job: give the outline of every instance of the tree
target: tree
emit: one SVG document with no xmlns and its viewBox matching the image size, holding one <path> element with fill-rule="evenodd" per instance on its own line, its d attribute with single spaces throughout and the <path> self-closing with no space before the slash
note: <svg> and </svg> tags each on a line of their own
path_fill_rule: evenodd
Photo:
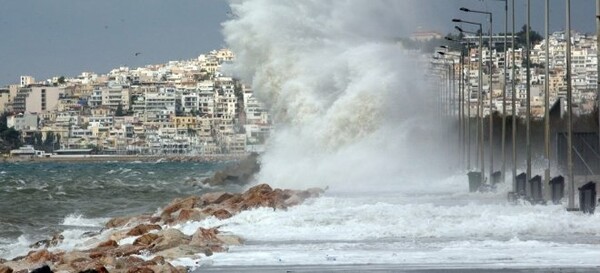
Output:
<svg viewBox="0 0 600 273">
<path fill-rule="evenodd" d="M 56 138 L 54 132 L 50 131 L 46 134 L 46 137 L 44 141 L 43 146 L 44 151 L 49 152 L 53 151 Z"/>
<path fill-rule="evenodd" d="M 65 78 L 64 76 L 60 76 L 57 81 L 59 85 L 60 84 L 64 84 L 65 82 Z"/>
<path fill-rule="evenodd" d="M 121 104 L 122 103 L 119 103 L 115 112 L 115 115 L 118 116 L 124 116 L 125 114 L 125 113 Z"/>
<path fill-rule="evenodd" d="M 19 131 L 17 131 L 13 128 L 8 128 L 7 123 L 7 118 L 9 114 L 6 112 L 0 114 L 0 153 L 10 151 L 11 149 L 15 149 L 21 146 L 21 135 Z"/>
<path fill-rule="evenodd" d="M 527 24 L 523 25 L 520 31 L 515 34 L 517 42 L 518 45 L 522 47 L 526 45 L 526 41 L 527 35 L 526 36 L 527 28 Z M 536 44 L 542 41 L 543 37 L 538 33 L 537 32 L 532 30 L 530 26 L 529 28 L 530 33 L 529 37 L 530 41 L 530 45 Z"/>
</svg>

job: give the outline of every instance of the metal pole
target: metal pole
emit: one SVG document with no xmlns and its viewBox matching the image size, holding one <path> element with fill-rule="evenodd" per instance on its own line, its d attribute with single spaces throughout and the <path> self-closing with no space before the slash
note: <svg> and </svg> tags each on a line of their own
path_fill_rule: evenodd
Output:
<svg viewBox="0 0 600 273">
<path fill-rule="evenodd" d="M 471 170 L 471 109 L 470 111 L 471 106 L 470 101 L 471 95 L 470 76 L 471 68 L 470 43 L 467 42 L 467 46 L 468 66 L 468 71 L 469 89 L 466 98 L 467 120 L 466 124 L 467 128 L 467 170 Z M 465 99 L 464 96 L 463 99 Z"/>
<path fill-rule="evenodd" d="M 517 160 L 516 145 L 516 133 L 517 129 L 516 108 L 516 78 L 515 80 L 516 72 L 516 66 L 515 57 L 516 59 L 515 50 L 515 40 L 514 36 L 515 32 L 515 0 L 512 0 L 512 26 L 511 49 L 511 56 L 512 54 L 511 63 L 512 63 L 511 74 L 512 96 L 511 100 L 512 108 L 512 173 L 513 191 L 516 191 Z"/>
<path fill-rule="evenodd" d="M 600 147 L 600 0 L 596 0 L 596 20 L 597 34 L 596 38 L 597 46 L 597 90 L 596 94 L 597 96 L 596 100 L 597 100 L 596 108 L 598 112 L 598 119 L 599 123 L 598 134 L 599 139 L 598 140 L 598 147 Z"/>
<path fill-rule="evenodd" d="M 462 167 L 466 166 L 465 162 L 466 160 L 466 145 L 467 145 L 465 141 L 466 137 L 465 138 L 466 133 L 465 128 L 465 113 L 464 108 L 465 104 L 464 99 L 465 86 L 464 75 L 464 47 L 461 46 L 460 58 L 460 76 L 458 100 L 459 100 L 459 118 L 461 129 L 461 134 L 460 138 L 462 149 Z"/>
<path fill-rule="evenodd" d="M 549 0 L 545 0 L 545 56 L 546 60 L 545 79 L 545 102 L 544 127 L 544 152 L 546 163 L 544 174 L 544 182 L 542 187 L 549 185 L 550 177 L 550 120 L 549 109 L 550 105 L 549 98 L 549 69 L 550 64 L 549 57 Z"/>
<path fill-rule="evenodd" d="M 570 14 L 571 2 L 570 0 L 566 0 L 566 64 L 567 90 L 568 112 L 568 127 L 567 152 L 569 183 L 568 209 L 572 210 L 575 208 L 574 203 L 574 198 L 575 184 L 573 171 L 572 152 L 572 132 L 573 128 L 572 123 L 572 93 L 571 70 L 571 33 L 570 35 L 571 27 Z"/>
<path fill-rule="evenodd" d="M 506 153 L 505 149 L 506 139 L 506 93 L 507 89 L 506 85 L 507 73 L 507 43 L 508 21 L 508 0 L 505 0 L 505 20 L 504 43 L 504 48 L 503 46 L 504 54 L 503 79 L 502 108 L 502 131 L 501 135 L 502 139 L 501 144 L 501 158 L 502 162 L 501 169 L 501 181 L 505 183 L 506 161 Z"/>
<path fill-rule="evenodd" d="M 483 93 L 482 95 L 483 89 L 482 83 L 483 77 L 482 73 L 483 65 L 482 53 L 483 47 L 482 29 L 480 25 L 479 40 L 479 73 L 478 77 L 479 79 L 478 108 L 479 140 L 479 145 L 480 159 L 479 157 L 480 164 L 480 168 L 482 179 L 482 183 L 485 182 L 485 174 L 484 153 L 484 147 L 483 124 L 483 99 L 482 101 Z"/>
<path fill-rule="evenodd" d="M 488 70 L 489 76 L 489 138 L 490 160 L 490 165 L 489 176 L 491 181 L 494 170 L 494 162 L 493 158 L 494 152 L 493 153 L 494 148 L 493 141 L 493 106 L 493 18 L 492 13 L 489 14 L 490 20 L 490 26 L 489 31 L 490 29 L 489 46 L 488 44 L 489 50 L 489 72 Z"/>
<path fill-rule="evenodd" d="M 526 152 L 527 156 L 526 163 L 526 181 L 529 181 L 531 178 L 531 129 L 530 125 L 531 113 L 531 86 L 530 55 L 530 22 L 531 4 L 531 0 L 527 0 L 527 15 L 526 38 L 526 81 L 527 79 L 526 86 L 526 136 Z"/>
</svg>

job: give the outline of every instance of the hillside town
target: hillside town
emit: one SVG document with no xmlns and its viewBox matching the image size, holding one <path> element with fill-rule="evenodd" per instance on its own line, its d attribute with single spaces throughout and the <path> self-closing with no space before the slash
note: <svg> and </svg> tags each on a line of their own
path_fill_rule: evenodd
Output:
<svg viewBox="0 0 600 273">
<path fill-rule="evenodd" d="M 180 61 L 171 61 L 167 63 L 136 68 L 119 67 L 103 75 L 85 71 L 76 77 L 56 77 L 43 81 L 37 81 L 31 76 L 21 76 L 18 83 L 0 89 L 0 112 L 6 116 L 6 126 L 19 132 L 21 144 L 28 145 L 29 149 L 41 150 L 48 154 L 74 152 L 96 154 L 141 155 L 240 155 L 260 150 L 272 128 L 272 123 L 264 106 L 257 101 L 250 87 L 236 79 L 224 75 L 221 71 L 222 66 L 234 60 L 234 55 L 229 49 L 220 49 L 201 55 L 195 59 Z"/>
<path fill-rule="evenodd" d="M 545 65 L 549 65 L 549 98 L 551 107 L 562 98 L 566 98 L 567 89 L 566 80 L 566 46 L 565 31 L 549 34 L 549 61 L 545 56 L 545 40 L 541 37 L 533 43 L 530 54 L 531 81 L 531 117 L 539 119 L 544 116 L 544 103 Z M 506 84 L 507 114 L 511 114 L 512 86 L 511 64 L 513 64 L 510 34 L 508 38 L 506 51 L 507 55 L 506 61 L 503 48 L 504 36 L 496 34 L 492 38 L 492 53 L 488 48 L 488 43 L 489 36 L 483 38 L 483 48 L 482 52 L 483 66 L 482 86 L 484 107 L 483 114 L 489 116 L 489 103 L 491 97 L 493 111 L 502 114 L 503 107 L 502 94 Z M 573 32 L 571 36 L 573 109 L 575 115 L 588 114 L 594 112 L 598 79 L 597 60 L 597 49 L 596 36 Z M 463 38 L 471 46 L 468 55 L 465 59 L 464 77 L 470 96 L 471 115 L 476 116 L 478 84 L 479 57 L 478 46 L 479 37 L 471 35 Z M 522 118 L 526 116 L 526 84 L 527 80 L 525 51 L 522 46 L 525 42 L 517 40 L 515 48 L 515 75 L 517 108 L 515 113 Z M 460 75 L 460 51 L 451 50 L 438 62 L 453 60 L 456 75 Z M 426 35 L 422 33 L 412 39 L 439 39 L 439 34 Z M 492 61 L 492 92 L 490 97 L 490 72 L 489 65 Z M 507 64 L 506 81 L 502 81 L 505 63 Z M 562 105 L 564 109 L 564 99 Z"/>
</svg>

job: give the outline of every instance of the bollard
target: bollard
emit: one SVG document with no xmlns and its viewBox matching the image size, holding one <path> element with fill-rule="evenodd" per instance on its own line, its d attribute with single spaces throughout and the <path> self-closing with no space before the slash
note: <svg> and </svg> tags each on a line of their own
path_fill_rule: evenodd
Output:
<svg viewBox="0 0 600 273">
<path fill-rule="evenodd" d="M 589 182 L 583 186 L 579 188 L 579 194 L 580 210 L 584 213 L 586 213 L 593 214 L 596 206 L 596 183 L 592 182 Z"/>
<path fill-rule="evenodd" d="M 536 176 L 529 180 L 530 188 L 530 194 L 529 199 L 532 204 L 536 204 L 543 203 L 542 187 L 541 176 L 537 175 Z"/>
<path fill-rule="evenodd" d="M 520 197 L 526 196 L 527 192 L 526 187 L 526 175 L 524 172 L 516 176 L 516 187 L 515 191 L 517 195 L 522 196 Z"/>
<path fill-rule="evenodd" d="M 478 191 L 481 185 L 482 181 L 482 179 L 481 172 L 470 172 L 468 173 L 469 185 L 469 190 L 470 192 L 474 192 Z"/>
<path fill-rule="evenodd" d="M 500 171 L 495 171 L 497 172 L 493 172 L 491 180 L 493 186 L 497 184 L 502 182 L 501 180 L 502 176 Z"/>
<path fill-rule="evenodd" d="M 564 187 L 565 183 L 564 181 L 564 177 L 559 175 L 559 176 L 552 178 L 549 182 L 551 190 L 551 197 L 553 204 L 560 204 L 561 201 L 564 196 Z"/>
</svg>

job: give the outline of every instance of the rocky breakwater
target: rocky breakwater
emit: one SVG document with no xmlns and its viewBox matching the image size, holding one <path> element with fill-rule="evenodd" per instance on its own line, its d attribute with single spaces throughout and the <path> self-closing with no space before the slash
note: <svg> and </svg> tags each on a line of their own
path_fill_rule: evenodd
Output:
<svg viewBox="0 0 600 273">
<path fill-rule="evenodd" d="M 242 193 L 216 192 L 174 200 L 156 214 L 114 218 L 107 222 L 104 229 L 81 239 L 81 243 L 65 252 L 61 246 L 65 237 L 58 235 L 51 239 L 36 243 L 31 247 L 39 247 L 28 254 L 9 261 L 0 260 L 0 273 L 25 272 L 32 270 L 39 272 L 121 272 L 125 273 L 142 272 L 159 272 L 172 273 L 187 272 L 189 268 L 172 265 L 173 261 L 182 258 L 198 258 L 211 255 L 215 252 L 226 252 L 229 246 L 243 244 L 244 239 L 234 234 L 229 234 L 219 231 L 219 227 L 199 228 L 191 235 L 186 235 L 175 226 L 192 221 L 201 221 L 210 217 L 226 219 L 242 211 L 260 207 L 270 207 L 274 209 L 284 209 L 301 203 L 306 199 L 320 196 L 324 191 L 320 189 L 311 189 L 302 191 L 278 189 L 272 189 L 268 184 L 262 184 L 253 187 Z"/>
</svg>

